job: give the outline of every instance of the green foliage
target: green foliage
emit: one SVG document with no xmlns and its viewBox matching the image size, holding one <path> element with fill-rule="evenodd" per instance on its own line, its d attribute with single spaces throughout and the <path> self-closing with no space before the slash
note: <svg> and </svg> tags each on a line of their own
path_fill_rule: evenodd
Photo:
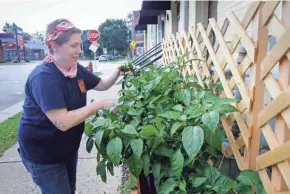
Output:
<svg viewBox="0 0 290 194">
<path fill-rule="evenodd" d="M 6 22 L 2 29 L 4 31 L 2 32 L 9 33 L 14 33 L 14 26 L 13 28 L 14 23 L 12 24 L 10 24 Z"/>
<path fill-rule="evenodd" d="M 219 129 L 220 118 L 233 111 L 238 111 L 230 104 L 238 102 L 234 99 L 220 98 L 213 89 L 216 85 L 208 81 L 207 87 L 202 87 L 190 77 L 183 79 L 181 73 L 185 63 L 180 58 L 175 62 L 158 69 L 148 67 L 137 72 L 138 76 L 132 74 L 126 78 L 126 89 L 119 92 L 121 96 L 116 107 L 120 112 L 117 116 L 110 111 L 100 111 L 99 117 L 92 121 L 93 132 L 88 141 L 88 148 L 92 144 L 91 139 L 95 140 L 95 144 L 100 154 L 100 163 L 111 163 L 115 166 L 122 164 L 127 164 L 132 174 L 137 178 L 143 170 L 146 177 L 152 171 L 158 193 L 179 193 L 222 194 L 248 191 L 253 185 L 260 194 L 264 192 L 260 179 L 255 172 L 247 171 L 241 173 L 237 180 L 233 180 L 220 172 L 217 167 L 222 159 L 221 147 L 224 137 L 223 129 Z M 98 164 L 98 173 L 105 180 L 106 165 Z M 208 160 L 213 161 L 214 166 L 209 165 Z"/>
</svg>

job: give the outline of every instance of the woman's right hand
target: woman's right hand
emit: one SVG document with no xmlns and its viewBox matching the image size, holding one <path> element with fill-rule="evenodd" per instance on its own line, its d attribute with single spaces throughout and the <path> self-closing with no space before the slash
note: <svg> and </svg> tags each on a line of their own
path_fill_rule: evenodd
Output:
<svg viewBox="0 0 290 194">
<path fill-rule="evenodd" d="M 104 100 L 102 103 L 102 108 L 108 110 L 109 109 L 113 106 L 117 104 L 117 101 L 115 100 Z"/>
</svg>

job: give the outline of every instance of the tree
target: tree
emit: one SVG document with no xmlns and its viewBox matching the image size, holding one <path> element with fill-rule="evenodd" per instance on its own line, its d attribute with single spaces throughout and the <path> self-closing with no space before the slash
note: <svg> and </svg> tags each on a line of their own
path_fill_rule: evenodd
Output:
<svg viewBox="0 0 290 194">
<path fill-rule="evenodd" d="M 5 33 L 14 33 L 14 26 L 13 28 L 14 23 L 12 24 L 10 24 L 6 22 L 2 29 Z"/>
<path fill-rule="evenodd" d="M 122 19 L 107 19 L 105 22 L 100 25 L 98 30 L 101 36 L 99 41 L 100 45 L 102 48 L 106 48 L 114 53 L 115 49 L 121 52 L 127 49 L 128 47 L 128 40 L 127 42 L 128 34 L 128 29 L 126 25 L 126 21 Z"/>
<path fill-rule="evenodd" d="M 42 41 L 44 41 L 44 33 L 42 32 L 36 32 L 32 34 L 32 38 L 33 37 Z"/>
</svg>

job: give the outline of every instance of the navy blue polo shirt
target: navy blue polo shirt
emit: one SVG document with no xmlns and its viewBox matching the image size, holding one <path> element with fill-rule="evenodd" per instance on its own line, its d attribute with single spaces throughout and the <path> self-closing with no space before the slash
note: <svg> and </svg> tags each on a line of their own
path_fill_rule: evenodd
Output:
<svg viewBox="0 0 290 194">
<path fill-rule="evenodd" d="M 49 110 L 54 109 L 67 108 L 68 111 L 78 109 L 86 105 L 87 97 L 87 91 L 94 88 L 100 82 L 100 78 L 96 76 L 88 70 L 79 64 L 77 67 L 77 76 L 74 78 L 65 77 L 53 63 L 44 62 L 34 69 L 29 76 L 25 86 L 25 98 L 22 115 L 18 129 L 18 138 L 19 148 L 21 156 L 35 163 L 45 164 L 66 162 L 66 159 L 75 154 L 79 147 L 84 128 L 84 122 L 64 132 L 55 127 L 45 114 Z"/>
</svg>

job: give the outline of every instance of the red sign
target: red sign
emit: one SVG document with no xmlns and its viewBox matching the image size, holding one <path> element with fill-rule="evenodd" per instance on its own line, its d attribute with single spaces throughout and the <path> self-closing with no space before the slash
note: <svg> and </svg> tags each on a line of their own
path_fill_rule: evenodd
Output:
<svg viewBox="0 0 290 194">
<path fill-rule="evenodd" d="M 100 36 L 99 32 L 96 30 L 90 30 L 87 35 L 88 40 L 92 41 L 90 42 L 95 42 L 99 40 Z"/>
</svg>

